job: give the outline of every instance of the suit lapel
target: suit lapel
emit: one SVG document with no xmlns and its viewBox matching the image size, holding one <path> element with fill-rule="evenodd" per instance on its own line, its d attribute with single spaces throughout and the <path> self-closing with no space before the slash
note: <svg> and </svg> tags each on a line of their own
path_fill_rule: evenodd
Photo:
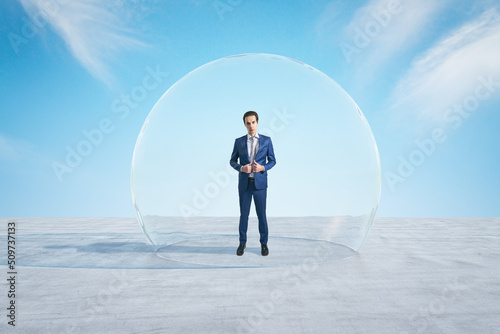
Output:
<svg viewBox="0 0 500 334">
<path fill-rule="evenodd" d="M 262 149 L 263 149 L 264 145 L 264 139 L 259 133 L 259 141 L 258 139 L 259 145 L 259 150 L 257 151 L 255 156 L 257 157 L 257 156 Z"/>
<path fill-rule="evenodd" d="M 247 160 L 250 164 L 250 158 L 248 152 L 248 142 L 246 134 L 243 138 L 243 145 L 242 145 L 244 149 L 245 155 L 247 158 Z"/>
</svg>

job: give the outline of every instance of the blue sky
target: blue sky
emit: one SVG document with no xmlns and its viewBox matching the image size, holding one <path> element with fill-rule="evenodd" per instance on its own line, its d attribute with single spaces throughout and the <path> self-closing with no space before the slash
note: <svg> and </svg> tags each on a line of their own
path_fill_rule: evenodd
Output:
<svg viewBox="0 0 500 334">
<path fill-rule="evenodd" d="M 382 192 L 378 216 L 500 216 L 500 204 L 500 151 L 497 146 L 500 141 L 500 9 L 497 1 L 283 1 L 174 1 L 20 0 L 1 3 L 1 31 L 0 100 L 2 120 L 0 124 L 0 179 L 1 183 L 0 216 L 134 216 L 130 191 L 130 166 L 137 136 L 150 110 L 167 89 L 185 74 L 208 62 L 228 55 L 259 52 L 282 55 L 300 60 L 320 70 L 335 80 L 352 96 L 367 118 L 378 145 L 382 170 Z M 97 128 L 102 134 L 91 147 L 79 147 L 89 152 L 60 177 L 54 171 L 54 162 L 64 162 L 69 152 L 76 149 Z"/>
</svg>

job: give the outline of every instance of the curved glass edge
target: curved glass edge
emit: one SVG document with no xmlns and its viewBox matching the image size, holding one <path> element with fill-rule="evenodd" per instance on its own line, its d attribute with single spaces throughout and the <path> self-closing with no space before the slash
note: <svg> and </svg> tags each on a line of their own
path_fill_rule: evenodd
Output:
<svg viewBox="0 0 500 334">
<path fill-rule="evenodd" d="M 248 242 L 243 256 L 235 256 L 238 235 L 204 235 L 193 239 L 158 248 L 155 253 L 158 257 L 172 261 L 193 265 L 217 268 L 251 268 L 293 266 L 300 265 L 312 268 L 321 263 L 330 262 L 345 259 L 357 254 L 355 250 L 343 245 L 327 241 L 301 238 L 270 237 L 269 242 L 270 256 L 261 256 L 261 249 L 258 241 Z"/>
<path fill-rule="evenodd" d="M 268 217 L 268 222 L 272 232 L 270 237 L 277 238 L 302 239 L 332 242 L 349 248 L 358 252 L 367 237 L 374 219 L 376 210 L 375 208 L 368 214 L 356 217 L 346 216 L 322 217 L 318 216 L 304 217 Z M 238 217 L 191 217 L 153 216 L 142 216 L 137 209 L 139 223 L 148 241 L 154 250 L 187 241 L 193 243 L 223 235 L 232 235 L 237 232 Z M 257 217 L 250 217 L 249 226 L 257 226 Z M 171 232 L 174 225 L 177 232 Z M 236 235 L 234 243 L 239 242 Z M 249 231 L 249 233 L 256 233 L 256 231 Z"/>
</svg>

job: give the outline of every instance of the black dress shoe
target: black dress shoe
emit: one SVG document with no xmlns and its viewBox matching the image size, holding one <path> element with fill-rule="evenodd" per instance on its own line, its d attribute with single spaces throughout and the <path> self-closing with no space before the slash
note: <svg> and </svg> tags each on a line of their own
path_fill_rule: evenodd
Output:
<svg viewBox="0 0 500 334">
<path fill-rule="evenodd" d="M 236 255 L 241 256 L 244 254 L 244 250 L 246 247 L 246 245 L 242 245 L 240 244 L 236 252 Z"/>
<path fill-rule="evenodd" d="M 262 256 L 268 256 L 269 252 L 267 245 L 263 244 L 261 244 L 261 252 Z"/>
</svg>

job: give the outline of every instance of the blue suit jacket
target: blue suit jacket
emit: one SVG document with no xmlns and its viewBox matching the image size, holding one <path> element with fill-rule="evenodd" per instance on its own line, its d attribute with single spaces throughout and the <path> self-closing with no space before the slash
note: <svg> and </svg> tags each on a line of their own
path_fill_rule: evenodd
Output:
<svg viewBox="0 0 500 334">
<path fill-rule="evenodd" d="M 265 170 L 261 172 L 254 173 L 255 179 L 255 189 L 263 189 L 267 188 L 268 184 L 267 180 L 268 172 L 276 163 L 272 142 L 270 137 L 263 135 L 259 133 L 259 149 L 254 160 L 261 165 L 264 166 Z M 250 159 L 248 155 L 247 139 L 247 135 L 245 135 L 236 139 L 230 161 L 230 165 L 239 172 L 238 190 L 242 191 L 246 189 L 248 185 L 248 179 L 249 175 L 248 173 L 240 172 L 242 166 L 251 163 Z M 239 157 L 239 164 L 237 161 Z"/>
</svg>

